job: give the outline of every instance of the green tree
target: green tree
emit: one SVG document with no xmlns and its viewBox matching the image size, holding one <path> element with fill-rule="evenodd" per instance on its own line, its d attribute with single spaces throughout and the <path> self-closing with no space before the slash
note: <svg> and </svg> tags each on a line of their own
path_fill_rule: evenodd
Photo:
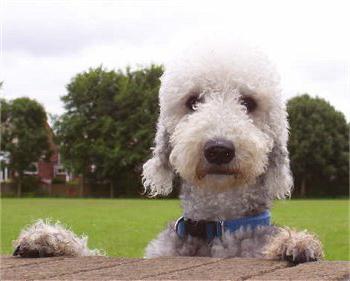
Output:
<svg viewBox="0 0 350 281">
<path fill-rule="evenodd" d="M 1 135 L 2 139 L 1 144 L 1 151 L 5 151 L 9 153 L 10 160 L 9 163 L 9 168 L 17 173 L 17 196 L 21 196 L 22 184 L 25 170 L 29 169 L 32 163 L 37 161 L 43 157 L 48 157 L 50 153 L 50 149 L 48 135 L 47 117 L 44 109 L 39 103 L 34 100 L 25 97 L 23 98 L 18 98 L 8 102 L 3 99 L 1 101 Z"/>
<path fill-rule="evenodd" d="M 337 111 L 327 102 L 320 98 L 313 98 L 306 94 L 293 98 L 288 101 L 287 108 L 289 116 L 290 130 L 290 137 L 288 146 L 290 151 L 291 165 L 295 180 L 295 194 L 302 197 L 306 195 L 346 195 L 348 183 L 348 159 L 349 155 L 348 138 L 348 133 L 349 129 L 344 116 L 341 112 Z"/>
<path fill-rule="evenodd" d="M 119 71 L 109 71 L 99 67 L 76 75 L 67 86 L 68 94 L 62 97 L 66 111 L 55 123 L 55 129 L 60 145 L 60 151 L 66 167 L 78 174 L 82 175 L 83 181 L 87 180 L 93 183 L 108 183 L 110 187 L 110 196 L 114 198 L 116 189 L 120 195 L 124 191 L 122 185 L 122 178 L 130 178 L 134 187 L 139 181 L 140 166 L 149 153 L 149 148 L 152 142 L 158 110 L 158 102 L 159 78 L 163 72 L 161 66 L 153 66 L 132 72 L 129 68 L 125 72 Z M 80 195 L 83 195 L 83 184 Z M 133 185 L 128 181 L 128 186 Z"/>
</svg>

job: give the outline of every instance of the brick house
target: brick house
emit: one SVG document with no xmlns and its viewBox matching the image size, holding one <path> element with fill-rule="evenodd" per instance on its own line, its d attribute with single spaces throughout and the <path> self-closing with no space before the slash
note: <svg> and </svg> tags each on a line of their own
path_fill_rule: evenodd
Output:
<svg viewBox="0 0 350 281">
<path fill-rule="evenodd" d="M 43 183 L 50 184 L 54 178 L 59 178 L 65 181 L 70 179 L 69 178 L 68 174 L 65 170 L 62 165 L 60 161 L 60 155 L 58 150 L 56 146 L 48 162 L 41 159 L 37 162 L 33 163 L 30 170 L 24 172 L 25 175 L 33 175 L 39 177 L 40 181 Z"/>
<path fill-rule="evenodd" d="M 46 162 L 43 158 L 32 164 L 28 170 L 23 173 L 26 175 L 30 175 L 37 176 L 41 182 L 46 184 L 50 184 L 54 178 L 59 178 L 65 181 L 69 180 L 69 176 L 62 165 L 60 160 L 60 156 L 58 146 L 54 143 L 53 138 L 53 133 L 51 128 L 47 123 L 47 128 L 50 146 L 52 153 L 50 159 Z M 0 182 L 5 182 L 12 178 L 14 175 L 5 165 L 1 165 L 0 174 Z M 9 154 L 5 152 L 0 153 L 2 163 L 8 163 L 9 159 Z"/>
</svg>

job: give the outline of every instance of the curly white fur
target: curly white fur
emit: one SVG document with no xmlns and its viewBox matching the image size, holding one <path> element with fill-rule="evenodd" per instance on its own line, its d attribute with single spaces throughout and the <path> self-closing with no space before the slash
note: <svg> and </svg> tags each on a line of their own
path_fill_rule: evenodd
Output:
<svg viewBox="0 0 350 281">
<path fill-rule="evenodd" d="M 13 245 L 16 249 L 18 255 L 25 257 L 66 256 L 70 256 L 74 257 L 81 256 L 88 256 L 105 255 L 102 251 L 95 249 L 92 250 L 87 247 L 88 236 L 78 236 L 58 222 L 52 223 L 49 221 L 38 220 L 29 227 L 22 230 L 17 240 L 13 241 Z"/>
<path fill-rule="evenodd" d="M 279 85 L 279 77 L 273 66 L 265 56 L 257 49 L 249 46 L 234 45 L 227 48 L 214 48 L 205 51 L 191 50 L 167 65 L 162 80 L 159 97 L 161 109 L 153 157 L 144 165 L 143 180 L 145 187 L 151 195 L 165 195 L 171 192 L 174 172 L 179 173 L 182 178 L 193 185 L 210 188 L 214 186 L 228 188 L 244 184 L 252 184 L 264 173 L 265 179 L 270 197 L 282 198 L 290 195 L 292 183 L 289 167 L 288 153 L 286 147 L 288 136 L 288 124 L 286 118 L 285 106 L 282 101 L 281 92 Z M 231 166 L 238 165 L 241 172 L 238 178 L 207 176 L 200 181 L 196 180 L 195 169 L 203 163 L 200 152 L 205 141 L 216 137 L 223 137 L 231 140 L 235 143 L 237 156 Z M 242 95 L 248 95 L 254 97 L 259 105 L 257 110 L 248 115 L 239 100 Z M 189 114 L 184 102 L 194 93 L 199 93 L 204 102 L 199 104 L 195 114 Z M 267 169 L 268 155 L 273 163 L 270 168 L 271 172 Z"/>
<path fill-rule="evenodd" d="M 264 250 L 264 255 L 269 258 L 279 259 L 282 260 L 287 259 L 293 262 L 297 262 L 301 259 L 304 261 L 311 261 L 318 260 L 322 259 L 324 255 L 321 244 L 316 235 L 308 232 L 306 230 L 298 232 L 296 230 L 287 227 L 283 228 L 279 228 L 277 235 L 271 236 Z"/>
</svg>

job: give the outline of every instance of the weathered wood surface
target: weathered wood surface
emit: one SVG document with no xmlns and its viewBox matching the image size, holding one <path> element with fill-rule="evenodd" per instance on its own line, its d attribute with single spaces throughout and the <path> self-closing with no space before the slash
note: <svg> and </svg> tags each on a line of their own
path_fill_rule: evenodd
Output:
<svg viewBox="0 0 350 281">
<path fill-rule="evenodd" d="M 350 262 L 340 261 L 328 262 L 328 261 L 309 263 L 293 266 L 285 262 L 251 259 L 224 259 L 191 257 L 152 259 L 135 259 L 100 257 L 68 258 L 61 257 L 55 258 L 27 259 L 3 256 L 1 260 L 1 273 L 0 280 L 26 280 L 41 279 L 72 280 L 309 280 L 328 280 L 350 280 Z"/>
</svg>

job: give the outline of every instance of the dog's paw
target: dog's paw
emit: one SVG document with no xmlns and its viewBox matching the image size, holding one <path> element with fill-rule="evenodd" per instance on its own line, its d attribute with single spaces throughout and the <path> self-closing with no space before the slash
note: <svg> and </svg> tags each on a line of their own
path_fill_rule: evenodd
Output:
<svg viewBox="0 0 350 281">
<path fill-rule="evenodd" d="M 281 228 L 278 234 L 274 236 L 268 244 L 265 249 L 265 257 L 273 259 L 285 260 L 296 264 L 321 260 L 324 256 L 321 242 L 319 240 L 315 235 L 305 231 L 298 232 L 294 230 L 287 228 Z"/>
<path fill-rule="evenodd" d="M 27 245 L 25 243 L 17 245 L 13 253 L 13 256 L 18 256 L 26 258 L 33 258 L 46 257 L 50 257 L 55 256 L 55 254 L 51 247 L 41 247 L 31 248 L 30 245 Z"/>
<path fill-rule="evenodd" d="M 61 224 L 57 223 L 53 224 L 49 222 L 45 222 L 42 220 L 38 220 L 37 222 L 27 228 L 22 230 L 17 240 L 13 242 L 14 249 L 13 255 L 15 256 L 35 258 L 40 257 L 67 256 L 82 256 L 103 255 L 99 250 L 90 250 L 87 246 L 87 237 L 78 237 L 71 231 L 63 227 Z"/>
</svg>

